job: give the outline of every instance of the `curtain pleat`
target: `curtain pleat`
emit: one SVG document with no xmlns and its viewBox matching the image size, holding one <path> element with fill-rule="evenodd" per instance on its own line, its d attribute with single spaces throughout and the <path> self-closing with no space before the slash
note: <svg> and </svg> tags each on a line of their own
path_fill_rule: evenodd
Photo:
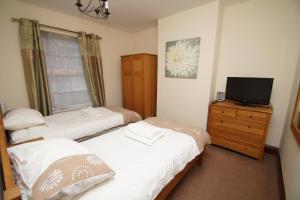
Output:
<svg viewBox="0 0 300 200">
<path fill-rule="evenodd" d="M 98 107 L 105 106 L 106 103 L 105 98 L 105 94 L 103 74 L 102 63 L 100 48 L 99 40 L 97 36 L 93 34 L 86 35 L 88 34 L 84 33 L 81 33 L 79 37 L 80 51 L 81 51 L 83 66 L 85 74 L 87 84 L 91 99 L 92 104 L 94 107 Z"/>
<path fill-rule="evenodd" d="M 39 23 L 40 22 L 26 19 L 21 19 L 19 22 L 19 32 L 21 51 L 23 62 L 27 90 L 30 106 L 32 108 L 39 110 L 44 116 L 52 114 L 51 107 L 51 103 L 50 99 L 48 82 L 47 78 L 44 54 L 40 31 Z"/>
</svg>

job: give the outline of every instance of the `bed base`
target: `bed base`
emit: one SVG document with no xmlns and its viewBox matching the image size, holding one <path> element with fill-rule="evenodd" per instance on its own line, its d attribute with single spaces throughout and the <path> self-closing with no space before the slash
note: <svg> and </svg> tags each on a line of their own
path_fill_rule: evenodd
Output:
<svg viewBox="0 0 300 200">
<path fill-rule="evenodd" d="M 154 200 L 165 200 L 169 194 L 173 191 L 176 186 L 190 170 L 191 168 L 197 164 L 200 166 L 201 166 L 203 158 L 203 156 L 204 150 L 201 154 L 196 157 L 185 166 L 185 168 L 176 175 L 161 191 L 156 197 Z"/>
</svg>

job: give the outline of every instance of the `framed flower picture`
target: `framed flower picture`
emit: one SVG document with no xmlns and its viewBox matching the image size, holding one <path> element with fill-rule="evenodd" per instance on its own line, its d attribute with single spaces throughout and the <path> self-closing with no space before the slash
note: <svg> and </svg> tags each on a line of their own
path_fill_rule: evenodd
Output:
<svg viewBox="0 0 300 200">
<path fill-rule="evenodd" d="M 291 125 L 291 128 L 298 143 L 300 146 L 300 84 L 299 86 L 298 93 L 294 109 Z"/>
<path fill-rule="evenodd" d="M 199 58 L 200 46 L 200 37 L 195 37 L 197 38 L 193 38 L 173 41 L 166 42 L 165 68 L 165 77 L 172 78 L 178 78 L 195 79 L 197 78 Z"/>
</svg>

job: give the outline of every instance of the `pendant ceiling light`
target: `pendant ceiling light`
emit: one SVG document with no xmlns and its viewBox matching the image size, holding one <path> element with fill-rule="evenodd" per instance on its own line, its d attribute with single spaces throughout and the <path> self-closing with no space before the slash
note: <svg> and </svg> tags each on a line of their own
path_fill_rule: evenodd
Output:
<svg viewBox="0 0 300 200">
<path fill-rule="evenodd" d="M 88 0 L 84 1 L 78 0 L 77 1 L 75 4 L 80 12 L 91 17 L 99 19 L 107 19 L 110 14 L 108 3 L 108 0 Z"/>
</svg>

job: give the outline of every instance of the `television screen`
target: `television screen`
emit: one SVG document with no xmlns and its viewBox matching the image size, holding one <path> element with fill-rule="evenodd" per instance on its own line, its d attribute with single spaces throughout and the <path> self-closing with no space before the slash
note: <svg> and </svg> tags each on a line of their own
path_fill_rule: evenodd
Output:
<svg viewBox="0 0 300 200">
<path fill-rule="evenodd" d="M 271 91 L 272 93 L 273 78 L 259 78 L 237 77 L 228 77 L 227 80 L 226 89 L 226 93 L 225 98 L 231 100 L 238 101 L 244 104 L 256 104 L 267 105 L 270 103 Z"/>
</svg>

